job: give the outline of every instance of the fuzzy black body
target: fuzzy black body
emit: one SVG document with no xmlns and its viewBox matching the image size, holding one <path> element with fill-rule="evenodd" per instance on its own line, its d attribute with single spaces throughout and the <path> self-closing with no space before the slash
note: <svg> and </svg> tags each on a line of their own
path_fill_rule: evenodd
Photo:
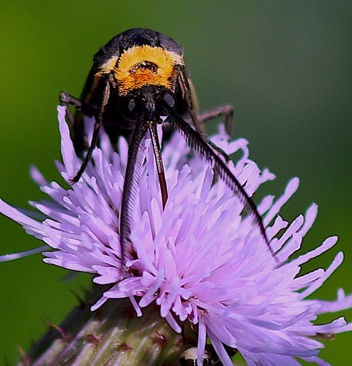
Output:
<svg viewBox="0 0 352 366">
<path fill-rule="evenodd" d="M 197 108 L 197 103 L 192 84 L 185 69 L 183 60 L 184 54 L 183 47 L 170 38 L 153 30 L 140 28 L 135 28 L 124 32 L 114 37 L 95 54 L 92 67 L 89 73 L 82 92 L 80 100 L 90 107 L 99 108 L 106 83 L 103 76 L 109 73 L 114 77 L 116 84 L 114 88 L 110 88 L 110 93 L 102 118 L 102 123 L 112 142 L 115 143 L 118 137 L 122 135 L 130 140 L 136 125 L 135 119 L 129 118 L 126 108 L 126 104 L 131 97 L 141 98 L 141 88 L 126 87 L 122 94 L 119 89 L 119 81 L 115 74 L 119 67 L 120 58 L 127 50 L 135 50 L 135 60 L 138 65 L 138 54 L 146 47 L 159 50 L 159 54 L 166 52 L 174 56 L 175 63 L 172 67 L 173 74 L 181 71 L 185 72 L 185 76 L 189 85 L 189 89 L 185 90 L 186 85 L 182 85 L 182 81 L 173 75 L 166 74 L 161 76 L 166 79 L 171 78 L 168 88 L 174 95 L 177 113 L 183 115 L 191 108 L 195 113 Z M 81 152 L 85 149 L 87 142 L 83 140 L 84 134 L 83 118 L 85 113 L 79 112 L 76 116 L 73 126 L 73 138 L 75 147 L 77 152 Z M 156 85 L 152 83 L 148 83 L 148 75 L 146 76 L 144 87 L 155 86 L 162 90 L 165 86 L 166 82 L 162 85 Z M 157 61 L 153 60 L 153 55 L 148 59 L 150 69 L 154 66 L 158 67 Z M 185 94 L 189 95 L 185 99 Z"/>
</svg>

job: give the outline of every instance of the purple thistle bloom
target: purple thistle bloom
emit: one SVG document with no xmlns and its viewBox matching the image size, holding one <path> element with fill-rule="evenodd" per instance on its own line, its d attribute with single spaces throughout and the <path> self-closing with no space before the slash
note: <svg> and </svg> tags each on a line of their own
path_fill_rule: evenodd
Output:
<svg viewBox="0 0 352 366">
<path fill-rule="evenodd" d="M 298 178 L 291 179 L 282 197 L 266 196 L 257 207 L 263 216 L 267 233 L 280 264 L 272 257 L 252 216 L 243 216 L 243 203 L 220 181 L 213 185 L 213 172 L 199 155 L 190 155 L 190 150 L 179 134 L 175 134 L 163 149 L 169 195 L 164 211 L 150 142 L 147 138 L 141 147 L 139 168 L 140 181 L 134 193 L 135 198 L 131 221 L 130 245 L 125 255 L 128 271 L 122 271 L 119 232 L 119 216 L 128 148 L 124 138 L 118 141 L 119 155 L 114 151 L 107 136 L 102 133 L 101 146 L 94 151 L 93 158 L 79 182 L 67 189 L 55 182 L 48 183 L 37 170 L 32 169 L 32 177 L 51 200 L 31 204 L 44 216 L 39 222 L 36 213 L 31 217 L 0 200 L 0 212 L 22 225 L 28 233 L 45 242 L 47 246 L 36 251 L 53 250 L 44 252 L 45 262 L 76 271 L 93 273 L 95 284 L 111 286 L 91 310 L 97 309 L 107 300 L 129 297 L 138 315 L 142 317 L 142 309 L 153 302 L 160 306 L 160 314 L 177 333 L 181 331 L 178 320 L 187 321 L 198 325 L 198 360 L 202 359 L 208 336 L 224 366 L 233 364 L 225 349 L 224 344 L 239 351 L 249 365 L 300 365 L 296 358 L 322 365 L 327 365 L 317 356 L 323 344 L 314 338 L 352 330 L 352 325 L 341 318 L 325 325 L 314 325 L 319 314 L 347 309 L 352 306 L 352 295 L 345 296 L 343 290 L 339 290 L 337 300 L 330 302 L 306 298 L 316 291 L 343 261 L 343 253 L 338 253 L 328 269 L 319 269 L 301 276 L 301 265 L 318 256 L 335 245 L 338 239 L 332 236 L 314 250 L 290 260 L 292 255 L 301 248 L 302 239 L 313 224 L 317 214 L 317 205 L 312 205 L 304 216 L 300 215 L 290 224 L 277 214 L 298 188 Z M 211 140 L 229 154 L 242 151 L 242 156 L 235 165 L 231 161 L 228 165 L 250 196 L 264 183 L 275 178 L 268 170 L 260 171 L 256 164 L 248 158 L 247 142 L 243 139 L 230 142 L 222 129 Z M 75 175 L 81 163 L 74 150 L 64 118 L 65 108 L 59 106 L 59 115 L 63 163 L 56 164 L 66 182 Z M 22 255 L 1 256 L 0 260 L 10 260 Z"/>
</svg>

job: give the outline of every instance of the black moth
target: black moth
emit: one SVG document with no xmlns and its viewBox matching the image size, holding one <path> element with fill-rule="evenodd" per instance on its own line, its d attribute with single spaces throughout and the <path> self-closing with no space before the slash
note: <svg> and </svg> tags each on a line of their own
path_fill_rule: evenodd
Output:
<svg viewBox="0 0 352 366">
<path fill-rule="evenodd" d="M 129 142 L 129 149 L 120 216 L 120 230 L 121 258 L 123 264 L 130 228 L 130 214 L 132 207 L 131 195 L 135 179 L 135 165 L 140 144 L 149 130 L 155 157 L 159 180 L 162 200 L 164 207 L 168 197 L 160 144 L 157 134 L 157 125 L 162 124 L 170 126 L 181 133 L 192 148 L 204 157 L 212 167 L 215 173 L 244 204 L 248 212 L 253 215 L 259 227 L 261 234 L 274 257 L 274 253 L 269 243 L 262 220 L 256 206 L 236 178 L 230 171 L 219 154 L 227 155 L 209 141 L 202 127 L 204 122 L 224 114 L 226 131 L 230 134 L 233 120 L 233 108 L 227 105 L 205 113 L 197 114 L 197 100 L 189 74 L 185 66 L 183 48 L 172 39 L 150 29 L 137 28 L 128 30 L 116 36 L 100 49 L 94 57 L 93 64 L 79 100 L 65 92 L 60 93 L 61 104 L 74 106 L 79 112 L 73 115 L 67 107 L 67 116 L 72 128 L 74 145 L 77 152 L 87 151 L 77 175 L 70 180 L 74 183 L 79 180 L 91 158 L 93 150 L 98 142 L 100 129 L 102 125 L 113 142 L 117 136 L 124 135 Z M 92 140 L 87 145 L 84 140 L 83 115 L 96 118 Z"/>
</svg>

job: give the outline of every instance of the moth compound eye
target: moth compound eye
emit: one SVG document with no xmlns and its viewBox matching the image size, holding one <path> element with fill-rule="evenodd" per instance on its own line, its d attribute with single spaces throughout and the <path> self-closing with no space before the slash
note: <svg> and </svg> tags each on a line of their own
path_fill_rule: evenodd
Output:
<svg viewBox="0 0 352 366">
<path fill-rule="evenodd" d="M 163 103 L 166 103 L 170 108 L 175 109 L 176 105 L 176 99 L 174 94 L 168 91 L 163 91 L 163 93 L 161 95 Z"/>
<path fill-rule="evenodd" d="M 136 99 L 134 96 L 128 96 L 124 98 L 123 98 L 120 103 L 120 109 L 123 116 L 126 119 L 133 122 L 137 120 L 138 113 Z"/>
</svg>

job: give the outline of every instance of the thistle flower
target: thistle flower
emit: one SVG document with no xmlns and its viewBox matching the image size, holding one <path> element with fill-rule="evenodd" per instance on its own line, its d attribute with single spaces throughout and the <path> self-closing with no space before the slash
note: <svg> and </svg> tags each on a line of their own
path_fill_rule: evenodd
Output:
<svg viewBox="0 0 352 366">
<path fill-rule="evenodd" d="M 93 283 L 110 287 L 92 307 L 93 312 L 108 301 L 120 301 L 115 299 L 129 298 L 138 316 L 143 316 L 143 309 L 153 304 L 158 306 L 161 315 L 176 332 L 181 332 L 180 324 L 189 322 L 198 328 L 198 364 L 200 366 L 208 337 L 223 365 L 233 365 L 224 345 L 237 350 L 249 365 L 299 365 L 298 359 L 326 365 L 318 356 L 323 344 L 315 338 L 352 330 L 342 317 L 321 326 L 314 323 L 320 314 L 347 309 L 352 306 L 352 295 L 346 296 L 340 288 L 337 301 L 321 301 L 310 297 L 326 280 L 343 261 L 343 253 L 338 253 L 327 270 L 321 269 L 302 275 L 300 266 L 335 246 L 337 237 L 330 237 L 314 250 L 290 260 L 291 256 L 301 248 L 303 237 L 312 226 L 317 214 L 317 205 L 312 205 L 305 213 L 289 223 L 277 214 L 298 188 L 298 179 L 291 179 L 281 197 L 266 196 L 257 207 L 263 217 L 267 232 L 279 263 L 271 255 L 252 217 L 243 215 L 243 203 L 234 196 L 220 180 L 215 183 L 212 169 L 198 155 L 194 155 L 178 133 L 164 146 L 163 155 L 165 163 L 169 197 L 163 210 L 150 140 L 146 139 L 141 149 L 140 181 L 136 190 L 131 222 L 130 247 L 125 258 L 126 263 L 121 263 L 119 232 L 119 214 L 128 148 L 126 140 L 118 140 L 118 154 L 114 151 L 107 136 L 102 133 L 101 144 L 93 153 L 93 158 L 79 182 L 67 188 L 55 182 L 48 183 L 37 169 L 32 169 L 32 177 L 51 200 L 31 203 L 44 217 L 39 221 L 36 215 L 30 216 L 0 201 L 0 212 L 22 225 L 28 233 L 43 241 L 47 249 L 42 248 L 45 262 L 75 271 L 93 273 Z M 274 175 L 267 170 L 260 171 L 257 165 L 248 158 L 247 142 L 243 139 L 229 142 L 222 128 L 211 140 L 229 154 L 243 152 L 237 164 L 229 163 L 230 168 L 251 197 L 263 183 L 274 179 Z M 66 183 L 75 174 L 81 163 L 74 151 L 64 117 L 65 109 L 59 106 L 59 117 L 63 163 L 56 163 Z M 19 254 L 0 257 L 3 261 L 23 255 Z M 125 264 L 129 271 L 123 270 Z"/>
</svg>

